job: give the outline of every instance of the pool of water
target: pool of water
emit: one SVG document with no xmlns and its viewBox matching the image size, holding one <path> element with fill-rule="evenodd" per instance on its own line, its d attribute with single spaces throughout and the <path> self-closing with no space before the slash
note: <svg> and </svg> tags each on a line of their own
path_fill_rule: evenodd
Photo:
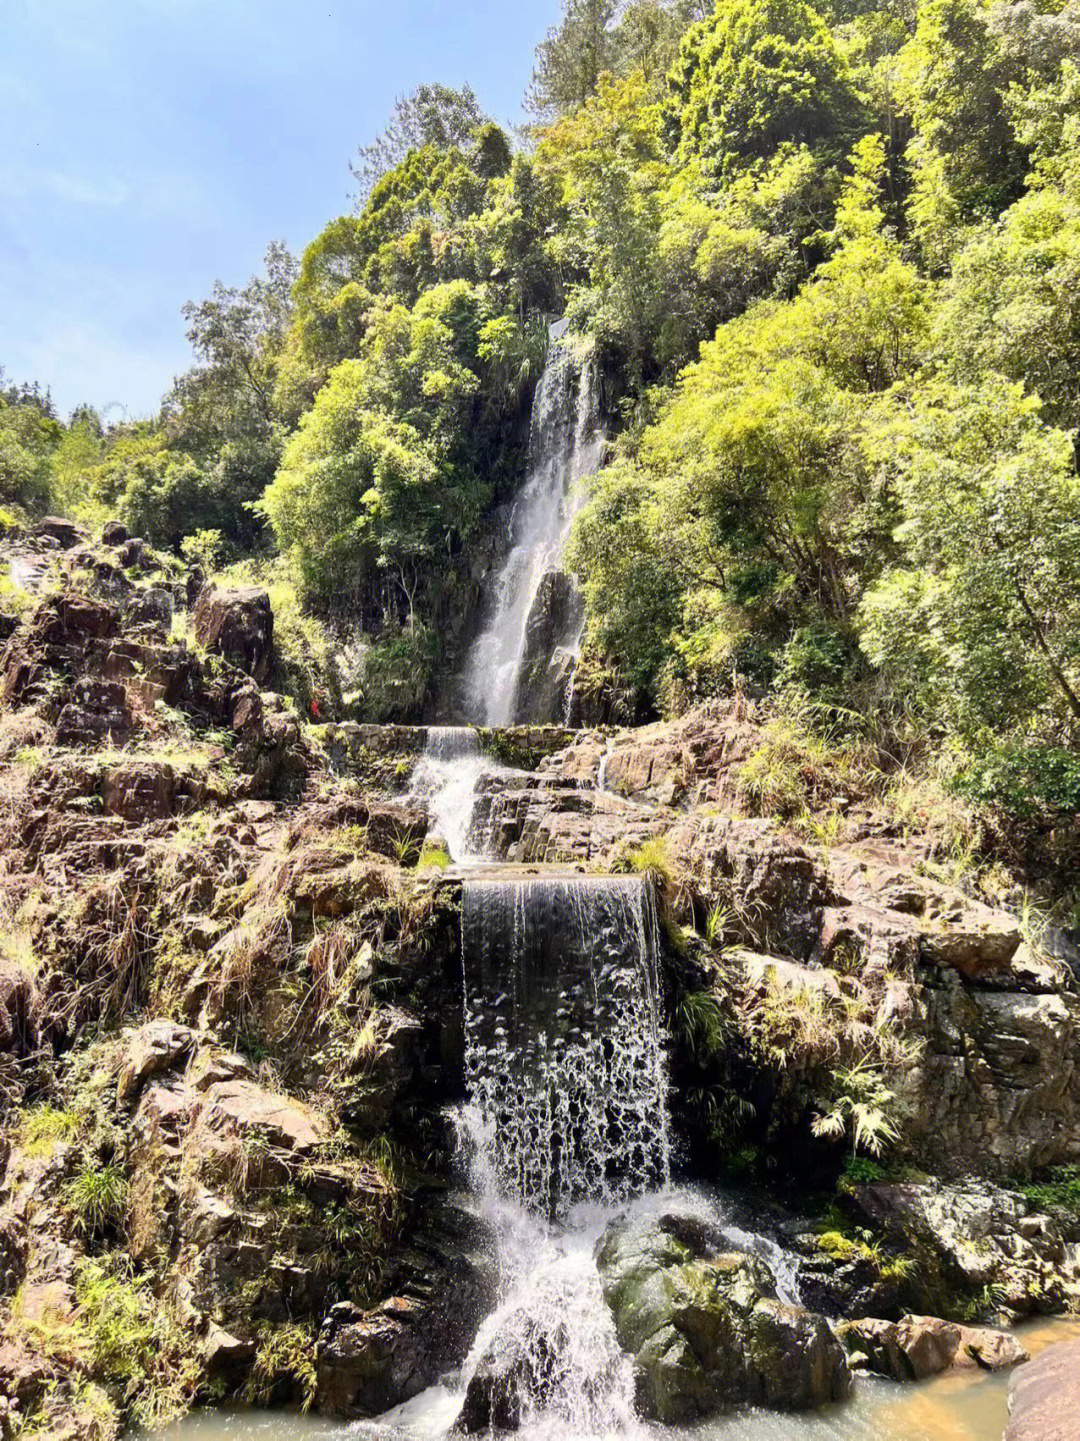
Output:
<svg viewBox="0 0 1080 1441">
<path fill-rule="evenodd" d="M 1007 1421 L 1008 1371 L 995 1375 L 976 1370 L 961 1370 L 918 1384 L 901 1385 L 877 1378 L 859 1377 L 852 1397 L 843 1403 L 804 1415 L 750 1412 L 728 1414 L 691 1427 L 671 1428 L 638 1424 L 594 1441 L 742 1441 L 1000 1441 Z M 436 1386 L 385 1417 L 369 1422 L 344 1423 L 290 1412 L 203 1410 L 154 1435 L 153 1441 L 366 1441 L 431 1441 L 446 1436 L 456 1417 L 461 1393 Z M 1033 1356 L 1053 1342 L 1080 1338 L 1080 1321 L 1050 1318 L 1019 1327 L 1024 1344 Z M 595 1438 L 567 1436 L 563 1425 L 549 1437 L 545 1428 L 533 1426 L 518 1433 L 524 1441 L 591 1441 Z"/>
</svg>

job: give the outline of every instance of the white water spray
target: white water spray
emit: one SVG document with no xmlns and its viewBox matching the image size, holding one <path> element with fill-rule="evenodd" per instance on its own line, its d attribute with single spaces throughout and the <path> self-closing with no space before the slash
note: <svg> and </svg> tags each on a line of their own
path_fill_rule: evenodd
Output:
<svg viewBox="0 0 1080 1441">
<path fill-rule="evenodd" d="M 428 728 L 426 748 L 417 765 L 406 801 L 425 805 L 429 815 L 429 836 L 443 842 L 451 859 L 458 863 L 468 864 L 481 859 L 471 833 L 477 786 L 482 775 L 500 769 L 483 755 L 476 730 L 471 727 L 433 727 Z"/>
</svg>

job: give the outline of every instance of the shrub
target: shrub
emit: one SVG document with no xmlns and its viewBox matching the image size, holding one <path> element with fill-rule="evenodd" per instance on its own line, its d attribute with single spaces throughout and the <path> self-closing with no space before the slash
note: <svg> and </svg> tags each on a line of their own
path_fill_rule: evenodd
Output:
<svg viewBox="0 0 1080 1441">
<path fill-rule="evenodd" d="M 193 1399 L 201 1368 L 195 1353 L 195 1345 L 163 1303 L 154 1295 L 149 1276 L 135 1274 L 127 1257 L 111 1256 L 98 1260 L 83 1260 L 76 1271 L 77 1326 L 93 1373 L 121 1391 L 129 1405 L 128 1417 L 137 1425 L 154 1429 L 182 1415 Z"/>
<path fill-rule="evenodd" d="M 1080 755 L 1060 747 L 1040 745 L 1001 745 L 993 748 L 971 762 L 967 768 L 951 782 L 951 788 L 962 798 L 982 804 L 993 804 L 1021 818 L 1032 818 L 1041 807 L 1069 816 L 1080 815 Z"/>
<path fill-rule="evenodd" d="M 121 1222 L 126 1210 L 128 1195 L 128 1181 L 122 1167 L 114 1163 L 94 1167 L 85 1159 L 65 1188 L 65 1202 L 73 1218 L 76 1230 L 89 1237 L 98 1236 L 108 1228 Z"/>
<path fill-rule="evenodd" d="M 1080 1165 L 1064 1165 L 1050 1168 L 1040 1180 L 1020 1184 L 1019 1188 L 1032 1205 L 1042 1209 L 1059 1209 L 1080 1216 Z"/>
</svg>

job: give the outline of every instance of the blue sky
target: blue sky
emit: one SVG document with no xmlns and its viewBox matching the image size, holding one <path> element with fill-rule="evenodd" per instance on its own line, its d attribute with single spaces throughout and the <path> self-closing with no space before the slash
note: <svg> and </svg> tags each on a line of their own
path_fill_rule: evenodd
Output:
<svg viewBox="0 0 1080 1441">
<path fill-rule="evenodd" d="M 535 45 L 558 15 L 559 0 L 384 0 L 311 0 L 0 0 L 0 362 L 10 380 L 48 383 L 62 413 L 85 399 L 100 408 L 116 404 L 132 416 L 150 414 L 173 376 L 191 363 L 179 307 L 208 293 L 215 278 L 239 284 L 258 268 L 267 241 L 281 237 L 299 251 L 329 218 L 347 208 L 350 157 L 384 127 L 395 98 L 421 82 L 471 83 L 484 107 L 500 121 L 518 123 Z"/>
</svg>

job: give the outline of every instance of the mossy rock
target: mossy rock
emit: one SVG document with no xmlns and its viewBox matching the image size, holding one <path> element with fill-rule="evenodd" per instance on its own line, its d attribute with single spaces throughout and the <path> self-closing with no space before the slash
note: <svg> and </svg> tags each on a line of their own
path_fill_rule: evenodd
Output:
<svg viewBox="0 0 1080 1441">
<path fill-rule="evenodd" d="M 596 1255 L 605 1300 L 611 1310 L 620 1346 L 634 1357 L 637 1408 L 645 1415 L 666 1423 L 689 1420 L 727 1406 L 745 1403 L 790 1410 L 810 1408 L 847 1396 L 852 1380 L 843 1349 L 824 1318 L 777 1301 L 771 1275 L 760 1260 L 745 1253 L 725 1250 L 722 1236 L 696 1217 L 676 1213 L 630 1221 L 618 1220 L 607 1227 Z"/>
</svg>

